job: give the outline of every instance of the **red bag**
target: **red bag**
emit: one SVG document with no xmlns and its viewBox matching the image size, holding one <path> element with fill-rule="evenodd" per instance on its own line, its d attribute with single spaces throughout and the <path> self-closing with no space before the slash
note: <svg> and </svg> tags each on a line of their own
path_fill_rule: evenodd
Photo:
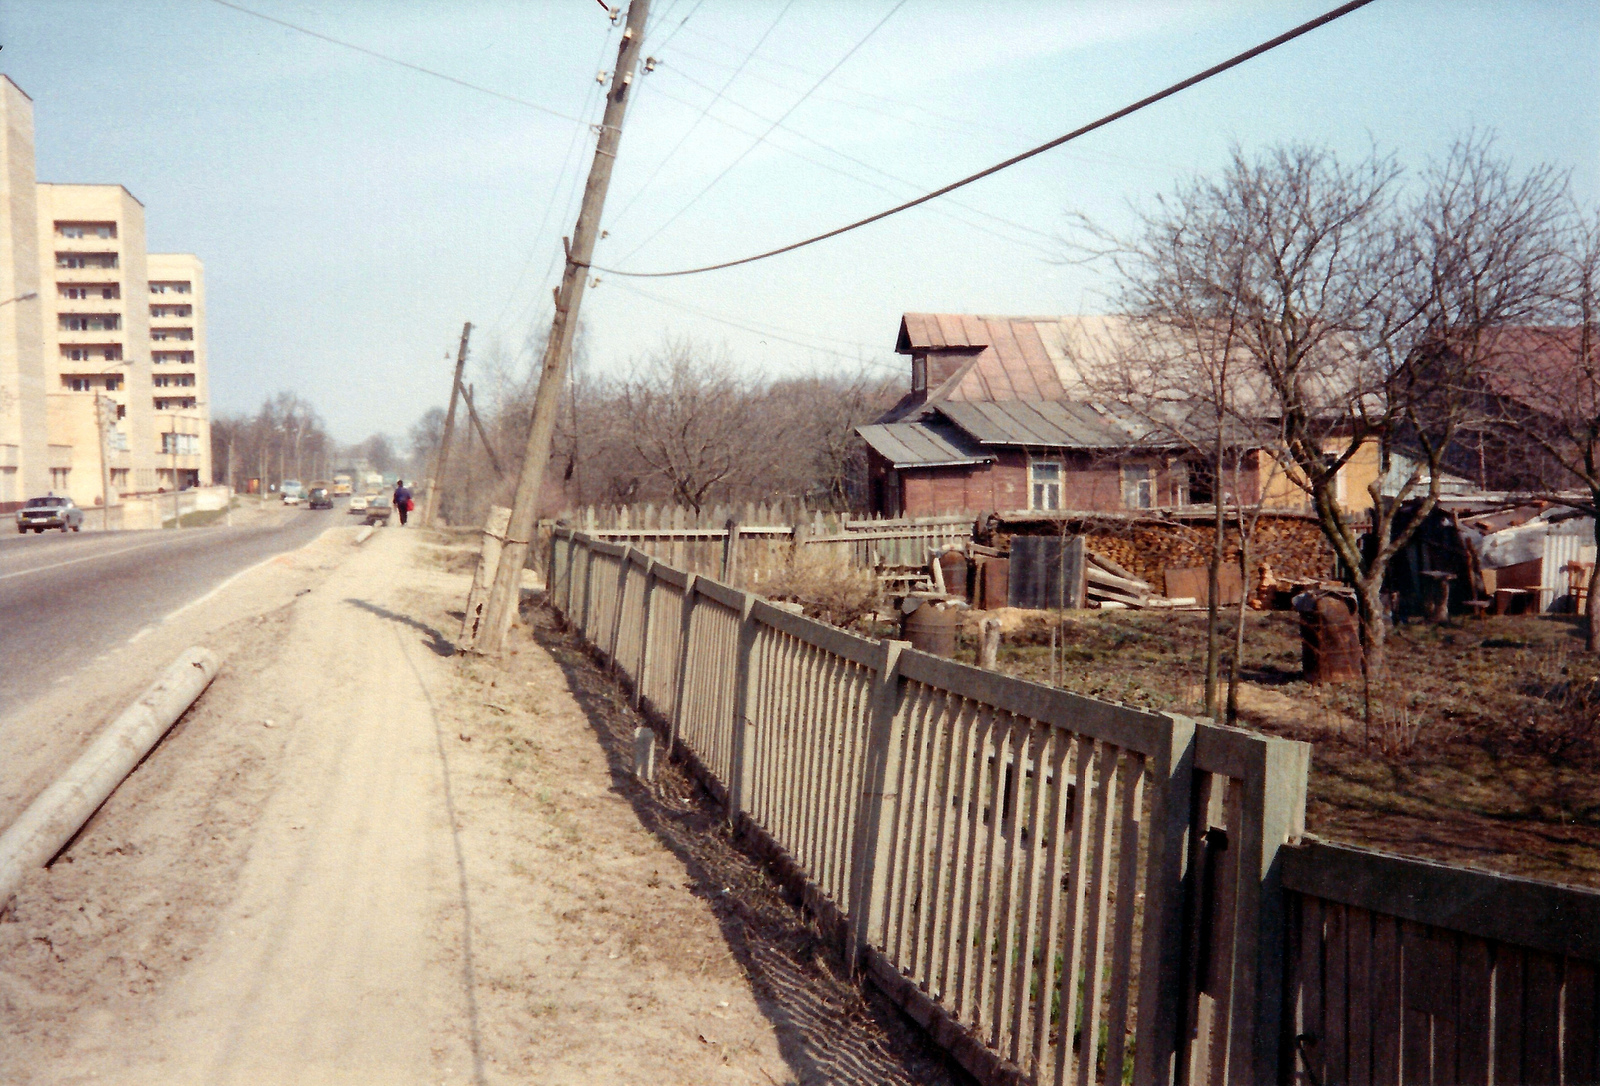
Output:
<svg viewBox="0 0 1600 1086">
<path fill-rule="evenodd" d="M 406 512 L 413 512 L 415 507 L 414 500 L 409 498 L 406 501 Z"/>
</svg>

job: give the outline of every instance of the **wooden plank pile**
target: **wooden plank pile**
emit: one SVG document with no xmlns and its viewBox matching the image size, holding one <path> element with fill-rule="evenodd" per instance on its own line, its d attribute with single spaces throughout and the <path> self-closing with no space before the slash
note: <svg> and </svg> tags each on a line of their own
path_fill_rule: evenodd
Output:
<svg viewBox="0 0 1600 1086">
<path fill-rule="evenodd" d="M 1194 597 L 1171 598 L 1158 594 L 1150 583 L 1134 575 L 1113 559 L 1090 550 L 1086 552 L 1085 577 L 1085 595 L 1088 602 L 1103 609 L 1136 609 L 1159 608 L 1169 609 L 1192 606 L 1196 603 Z"/>
</svg>

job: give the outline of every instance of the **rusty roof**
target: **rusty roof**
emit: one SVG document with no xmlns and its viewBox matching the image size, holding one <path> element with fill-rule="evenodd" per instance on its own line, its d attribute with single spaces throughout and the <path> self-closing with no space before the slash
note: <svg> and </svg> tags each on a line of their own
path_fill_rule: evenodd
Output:
<svg viewBox="0 0 1600 1086">
<path fill-rule="evenodd" d="M 857 428 L 857 433 L 875 450 L 896 468 L 974 465 L 986 463 L 994 459 L 967 435 L 943 419 L 934 418 L 926 421 L 863 425 Z"/>
<path fill-rule="evenodd" d="M 1006 402 L 947 402 L 938 404 L 936 410 L 982 445 L 1093 449 L 1125 448 L 1139 443 L 1145 429 L 1132 420 L 1122 418 L 1105 409 L 1074 401 L 1010 401 Z"/>
<path fill-rule="evenodd" d="M 1083 360 L 1101 340 L 1116 336 L 1124 318 L 1097 316 L 1011 316 L 905 313 L 897 337 L 896 352 L 906 354 L 942 353 L 971 356 L 940 387 L 928 389 L 927 401 L 976 401 L 1061 400 L 1080 395 L 1084 392 Z"/>
</svg>

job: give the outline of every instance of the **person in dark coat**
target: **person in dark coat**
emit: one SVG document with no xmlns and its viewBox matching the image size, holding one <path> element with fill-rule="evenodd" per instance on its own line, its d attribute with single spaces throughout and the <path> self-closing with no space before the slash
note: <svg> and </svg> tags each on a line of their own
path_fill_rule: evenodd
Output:
<svg viewBox="0 0 1600 1086">
<path fill-rule="evenodd" d="M 393 494 L 393 505 L 398 514 L 401 526 L 405 526 L 412 502 L 411 492 L 406 488 L 403 479 L 399 479 Z"/>
</svg>

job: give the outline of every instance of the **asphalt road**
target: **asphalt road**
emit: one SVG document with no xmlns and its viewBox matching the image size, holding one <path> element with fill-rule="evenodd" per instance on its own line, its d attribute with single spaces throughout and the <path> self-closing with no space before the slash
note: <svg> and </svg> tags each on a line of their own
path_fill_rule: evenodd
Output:
<svg viewBox="0 0 1600 1086">
<path fill-rule="evenodd" d="M 211 527 L 176 531 L 16 534 L 13 529 L 0 537 L 0 719 L 109 649 L 205 594 L 230 577 L 274 555 L 303 546 L 326 529 L 347 523 L 341 508 L 331 511 L 287 510 L 279 521 L 255 527 Z"/>
</svg>

